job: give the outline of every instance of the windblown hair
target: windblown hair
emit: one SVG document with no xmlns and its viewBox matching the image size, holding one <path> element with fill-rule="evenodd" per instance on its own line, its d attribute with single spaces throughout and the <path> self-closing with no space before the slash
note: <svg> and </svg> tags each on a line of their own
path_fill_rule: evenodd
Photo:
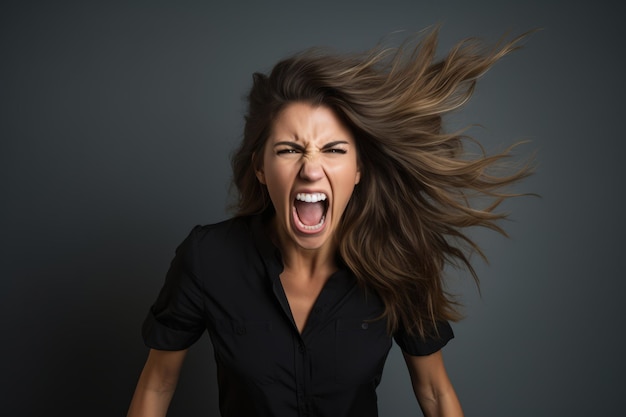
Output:
<svg viewBox="0 0 626 417">
<path fill-rule="evenodd" d="M 527 163 L 512 170 L 501 170 L 511 150 L 489 156 L 481 149 L 477 156 L 470 156 L 463 146 L 470 140 L 462 132 L 445 133 L 442 128 L 442 116 L 462 106 L 471 96 L 478 78 L 503 56 L 518 48 L 522 37 L 488 48 L 476 39 L 469 39 L 459 43 L 442 59 L 436 59 L 438 29 L 423 35 L 414 47 L 408 42 L 396 48 L 378 47 L 364 54 L 353 55 L 333 54 L 316 49 L 303 52 L 278 63 L 268 75 L 254 73 L 242 144 L 233 156 L 234 183 L 238 190 L 237 215 L 246 215 L 273 210 L 267 189 L 257 181 L 255 173 L 274 120 L 288 103 L 301 102 L 330 107 L 354 134 L 362 176 L 346 208 L 336 235 L 341 258 L 364 286 L 377 292 L 384 302 L 388 328 L 392 332 L 403 326 L 407 331 L 425 336 L 435 331 L 436 321 L 460 319 L 457 303 L 446 291 L 443 276 L 446 263 L 465 266 L 479 282 L 469 258 L 472 251 L 485 256 L 464 229 L 473 226 L 481 226 L 506 234 L 497 223 L 508 215 L 495 211 L 502 201 L 516 194 L 505 191 L 505 187 L 531 174 L 531 166 Z M 476 201 L 490 201 L 485 207 L 476 207 Z"/>
</svg>

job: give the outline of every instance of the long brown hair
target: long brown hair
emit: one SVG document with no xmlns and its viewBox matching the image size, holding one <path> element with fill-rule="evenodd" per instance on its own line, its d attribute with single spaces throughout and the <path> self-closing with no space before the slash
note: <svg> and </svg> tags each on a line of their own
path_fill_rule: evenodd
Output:
<svg viewBox="0 0 626 417">
<path fill-rule="evenodd" d="M 460 42 L 442 59 L 436 60 L 438 28 L 423 35 L 414 47 L 410 47 L 410 41 L 397 48 L 377 48 L 360 55 L 333 54 L 317 49 L 309 50 L 279 62 L 268 76 L 254 73 L 243 140 L 232 159 L 234 182 L 238 190 L 237 215 L 267 212 L 273 209 L 266 188 L 257 181 L 254 171 L 275 117 L 289 103 L 300 101 L 332 108 L 352 131 L 356 140 L 362 176 L 343 215 L 337 234 L 340 256 L 362 284 L 378 293 L 385 303 L 385 315 L 392 333 L 400 326 L 424 336 L 430 333 L 438 320 L 458 320 L 457 305 L 444 289 L 443 272 L 446 263 L 466 266 L 477 282 L 477 276 L 469 260 L 470 251 L 485 255 L 463 229 L 481 225 L 505 234 L 497 222 L 507 216 L 495 210 L 503 200 L 514 195 L 503 188 L 531 174 L 531 167 L 527 163 L 504 175 L 498 169 L 510 154 L 510 149 L 495 155 L 480 154 L 471 158 L 463 148 L 469 138 L 461 132 L 447 133 L 442 130 L 442 116 L 462 106 L 471 96 L 478 78 L 498 60 L 518 47 L 521 37 L 488 48 L 474 38 Z M 490 203 L 483 207 L 476 207 L 476 197 L 489 199 Z"/>
</svg>

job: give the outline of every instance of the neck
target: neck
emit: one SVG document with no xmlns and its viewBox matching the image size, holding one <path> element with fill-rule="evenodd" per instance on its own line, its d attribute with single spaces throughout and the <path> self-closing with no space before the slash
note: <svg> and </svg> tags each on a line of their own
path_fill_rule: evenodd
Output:
<svg viewBox="0 0 626 417">
<path fill-rule="evenodd" d="M 321 247 L 313 249 L 303 248 L 297 245 L 277 227 L 274 220 L 270 226 L 272 230 L 272 239 L 280 250 L 283 259 L 285 270 L 297 273 L 298 276 L 313 278 L 318 277 L 322 277 L 326 278 L 337 270 L 336 257 L 337 245 L 333 242 L 329 242 Z"/>
</svg>

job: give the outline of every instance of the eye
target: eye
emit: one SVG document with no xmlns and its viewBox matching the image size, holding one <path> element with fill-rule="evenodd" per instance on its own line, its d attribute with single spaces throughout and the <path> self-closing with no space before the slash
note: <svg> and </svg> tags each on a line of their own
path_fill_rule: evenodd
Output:
<svg viewBox="0 0 626 417">
<path fill-rule="evenodd" d="M 300 152 L 296 149 L 291 148 L 287 148 L 285 149 L 280 149 L 276 151 L 277 156 L 278 155 L 289 154 L 295 154 Z"/>
<path fill-rule="evenodd" d="M 336 154 L 345 154 L 348 152 L 344 149 L 338 148 L 331 148 L 324 150 L 325 153 Z"/>
</svg>

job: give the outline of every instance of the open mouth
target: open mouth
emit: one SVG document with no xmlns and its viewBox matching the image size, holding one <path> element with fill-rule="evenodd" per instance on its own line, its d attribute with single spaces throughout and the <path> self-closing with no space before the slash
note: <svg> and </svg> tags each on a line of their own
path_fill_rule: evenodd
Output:
<svg viewBox="0 0 626 417">
<path fill-rule="evenodd" d="M 298 228 L 306 232 L 315 232 L 320 230 L 325 224 L 326 213 L 328 208 L 328 202 L 326 194 L 322 193 L 298 193 L 296 196 L 293 207 L 294 215 L 294 219 Z"/>
</svg>

